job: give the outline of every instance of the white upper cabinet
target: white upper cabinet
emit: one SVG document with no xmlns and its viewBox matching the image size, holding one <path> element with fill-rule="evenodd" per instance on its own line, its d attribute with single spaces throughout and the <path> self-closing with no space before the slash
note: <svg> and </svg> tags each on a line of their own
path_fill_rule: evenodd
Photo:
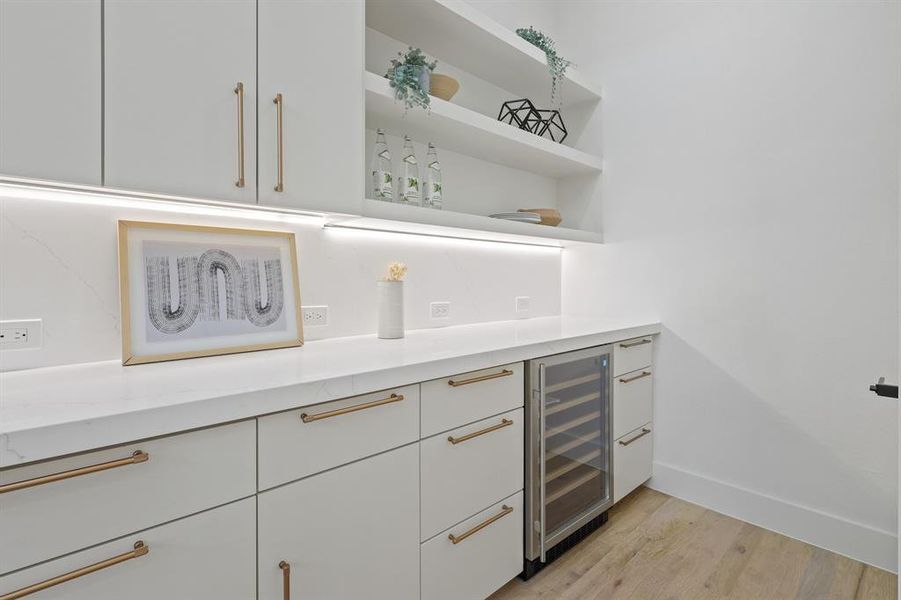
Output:
<svg viewBox="0 0 901 600">
<path fill-rule="evenodd" d="M 0 0 L 0 173 L 10 175 L 97 185 L 101 184 L 101 0 Z"/>
<path fill-rule="evenodd" d="M 364 102 L 362 77 L 364 66 L 364 4 L 362 0 L 259 0 L 259 202 L 267 205 L 359 214 L 364 193 Z M 281 124 L 278 105 L 274 100 L 281 94 Z"/>
<path fill-rule="evenodd" d="M 105 184 L 112 187 L 256 203 L 256 93 L 256 0 L 201 2 L 189 0 L 106 0 L 104 20 L 105 42 Z"/>
</svg>

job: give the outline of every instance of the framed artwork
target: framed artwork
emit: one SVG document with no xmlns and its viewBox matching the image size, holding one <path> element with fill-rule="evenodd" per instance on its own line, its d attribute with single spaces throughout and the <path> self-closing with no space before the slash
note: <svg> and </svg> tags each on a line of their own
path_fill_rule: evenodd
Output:
<svg viewBox="0 0 901 600">
<path fill-rule="evenodd" d="M 132 221 L 119 221 L 118 233 L 120 296 L 123 349 L 123 364 L 128 365 L 303 345 L 301 307 L 294 233 Z"/>
</svg>

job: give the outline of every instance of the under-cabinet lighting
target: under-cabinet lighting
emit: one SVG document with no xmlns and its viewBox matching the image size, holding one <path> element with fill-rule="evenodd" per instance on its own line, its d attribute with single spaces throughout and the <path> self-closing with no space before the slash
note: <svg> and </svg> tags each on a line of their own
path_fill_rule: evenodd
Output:
<svg viewBox="0 0 901 600">
<path fill-rule="evenodd" d="M 359 235 L 369 234 L 384 240 L 397 235 L 413 236 L 425 243 L 461 243 L 489 248 L 532 249 L 542 251 L 561 251 L 563 246 L 558 243 L 496 237 L 486 232 L 482 238 L 476 231 L 466 235 L 454 235 L 442 229 L 419 230 L 408 222 L 393 224 L 389 221 L 366 222 L 359 219 L 349 219 L 347 215 L 339 215 L 310 211 L 239 204 L 221 201 L 151 193 L 135 192 L 118 189 L 0 176 L 0 198 L 33 200 L 132 209 L 143 209 L 189 215 L 200 215 L 248 219 L 280 223 L 315 225 L 329 231 L 355 232 Z"/>
<path fill-rule="evenodd" d="M 424 241 L 429 241 L 440 244 L 459 243 L 494 248 L 503 248 L 544 251 L 561 251 L 563 247 L 557 244 L 514 240 L 485 238 L 429 232 L 414 231 L 407 229 L 392 229 L 386 227 L 338 222 L 334 223 L 325 223 L 324 228 L 328 231 L 350 233 L 358 235 L 370 235 L 381 240 L 398 235 L 405 236 L 413 236 Z"/>
<path fill-rule="evenodd" d="M 46 201 L 170 212 L 186 215 L 202 215 L 249 219 L 283 223 L 323 225 L 326 221 L 326 214 L 316 212 L 238 204 L 220 201 L 121 190 L 50 182 L 38 180 L 0 177 L 0 197 L 7 198 Z"/>
</svg>

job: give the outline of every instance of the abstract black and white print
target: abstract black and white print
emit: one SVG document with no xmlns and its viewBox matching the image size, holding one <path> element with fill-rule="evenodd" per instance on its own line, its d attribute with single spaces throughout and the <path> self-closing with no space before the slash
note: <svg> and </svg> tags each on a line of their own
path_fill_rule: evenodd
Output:
<svg viewBox="0 0 901 600">
<path fill-rule="evenodd" d="M 149 341 L 169 339 L 173 336 L 184 338 L 242 334 L 265 328 L 276 330 L 284 327 L 285 288 L 282 261 L 276 248 L 246 246 L 205 248 L 192 244 L 181 243 L 173 245 L 149 241 L 144 243 L 144 257 L 147 321 L 147 337 Z"/>
</svg>

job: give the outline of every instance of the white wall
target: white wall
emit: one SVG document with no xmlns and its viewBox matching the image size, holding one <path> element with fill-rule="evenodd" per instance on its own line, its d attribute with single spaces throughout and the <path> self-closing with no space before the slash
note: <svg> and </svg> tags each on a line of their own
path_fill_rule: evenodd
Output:
<svg viewBox="0 0 901 600">
<path fill-rule="evenodd" d="M 602 222 L 607 245 L 564 252 L 563 312 L 639 315 L 660 318 L 667 329 L 659 339 L 656 378 L 655 488 L 892 570 L 896 569 L 897 401 L 877 397 L 866 389 L 879 375 L 898 381 L 898 229 L 901 5 L 897 2 L 557 2 L 563 39 L 582 69 L 601 82 L 605 92 L 600 111 L 579 140 L 584 149 L 605 155 L 605 172 L 589 217 Z"/>
<path fill-rule="evenodd" d="M 43 318 L 44 346 L 40 349 L 0 352 L 0 370 L 7 370 L 120 358 L 116 223 L 118 219 L 160 221 L 295 231 L 297 238 L 302 304 L 329 306 L 329 326 L 306 328 L 306 339 L 375 333 L 377 323 L 376 284 L 389 262 L 399 260 L 408 264 L 405 317 L 408 330 L 436 326 L 428 315 L 430 301 L 451 301 L 451 319 L 439 325 L 472 323 L 516 318 L 513 298 L 523 294 L 531 297 L 530 317 L 560 314 L 560 249 L 370 232 L 325 230 L 317 223 L 285 223 L 206 214 L 195 215 L 176 207 L 176 212 L 90 203 L 72 204 L 69 196 L 44 192 L 23 194 L 0 189 L 0 319 Z"/>
</svg>

